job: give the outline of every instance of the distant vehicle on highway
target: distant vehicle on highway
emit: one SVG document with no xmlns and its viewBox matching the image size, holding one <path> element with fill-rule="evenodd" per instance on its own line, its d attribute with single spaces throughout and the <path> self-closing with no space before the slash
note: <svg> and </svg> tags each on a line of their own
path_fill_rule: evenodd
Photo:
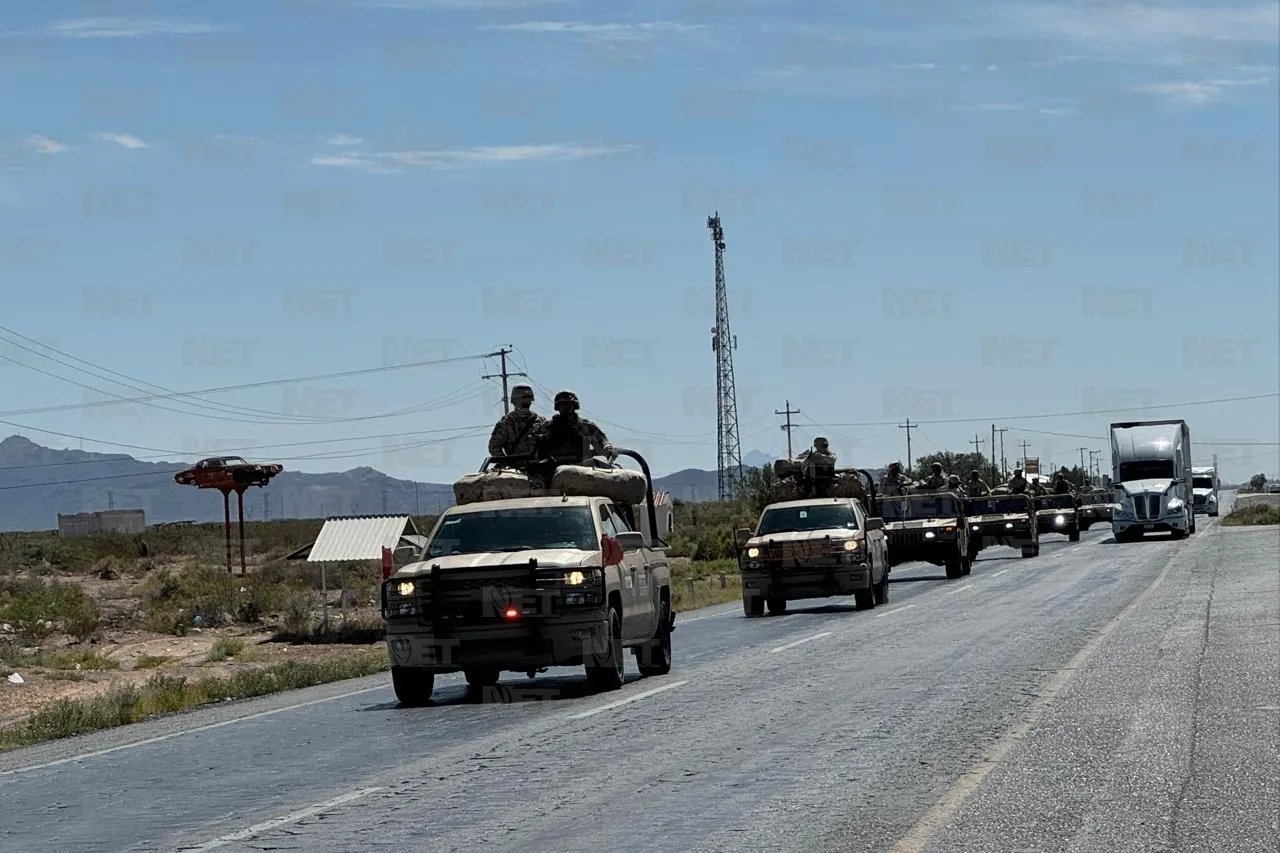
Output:
<svg viewBox="0 0 1280 853">
<path fill-rule="evenodd" d="M 1267 483 L 1265 488 L 1267 493 L 1280 493 L 1280 481 L 1274 481 Z"/>
<path fill-rule="evenodd" d="M 283 465 L 272 463 L 251 463 L 241 457 L 236 456 L 209 457 L 175 474 L 175 482 L 180 485 L 196 485 L 202 488 L 232 488 L 240 486 L 265 486 L 272 477 L 283 471 Z"/>
</svg>

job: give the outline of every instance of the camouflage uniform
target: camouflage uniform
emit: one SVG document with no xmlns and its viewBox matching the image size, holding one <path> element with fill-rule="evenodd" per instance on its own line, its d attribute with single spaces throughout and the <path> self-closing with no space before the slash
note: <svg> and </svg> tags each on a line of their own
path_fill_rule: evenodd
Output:
<svg viewBox="0 0 1280 853">
<path fill-rule="evenodd" d="M 1025 493 L 1029 484 L 1023 474 L 1022 469 L 1015 469 L 1013 475 L 1006 484 L 1011 494 L 1016 494 Z"/>
<path fill-rule="evenodd" d="M 1044 496 L 1049 494 L 1048 490 L 1042 483 L 1039 477 L 1034 477 L 1030 485 L 1030 489 L 1033 495 L 1038 496 Z"/>
<path fill-rule="evenodd" d="M 614 449 L 604 433 L 595 423 L 578 415 L 579 404 L 576 396 L 570 392 L 560 392 L 555 399 L 557 414 L 539 426 L 534 439 L 535 452 L 540 458 L 551 459 L 561 464 L 582 464 L 591 457 L 598 456 L 615 457 Z"/>
<path fill-rule="evenodd" d="M 896 463 L 889 466 L 888 470 L 880 482 L 879 487 L 881 495 L 887 497 L 894 497 L 906 495 L 911 485 L 910 481 L 902 474 L 900 466 Z"/>
<path fill-rule="evenodd" d="M 963 497 L 967 494 L 963 485 L 958 475 L 950 474 L 947 479 L 946 489 L 950 490 Z"/>
<path fill-rule="evenodd" d="M 985 496 L 991 494 L 991 489 L 980 477 L 977 471 L 972 471 L 968 482 L 965 487 L 967 495 L 971 497 Z"/>
<path fill-rule="evenodd" d="M 1075 490 L 1071 483 L 1060 473 L 1055 476 L 1053 484 L 1053 494 L 1074 494 Z"/>
<path fill-rule="evenodd" d="M 920 485 L 922 489 L 935 490 L 940 490 L 946 488 L 948 483 L 948 478 L 944 473 L 940 463 L 933 463 L 930 475 L 923 480 Z"/>
<path fill-rule="evenodd" d="M 532 389 L 528 386 L 518 386 L 511 391 L 510 400 L 514 407 L 513 411 L 503 416 L 494 427 L 489 442 L 488 449 L 490 457 L 515 456 L 528 456 L 534 454 L 536 435 L 539 427 L 545 422 L 545 418 L 532 411 L 530 407 L 534 398 Z"/>
</svg>

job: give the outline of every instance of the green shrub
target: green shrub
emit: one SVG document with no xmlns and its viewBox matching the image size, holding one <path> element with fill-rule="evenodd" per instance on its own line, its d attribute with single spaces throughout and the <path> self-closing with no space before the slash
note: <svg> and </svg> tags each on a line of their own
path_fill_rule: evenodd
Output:
<svg viewBox="0 0 1280 853">
<path fill-rule="evenodd" d="M 80 641 L 89 640 L 101 627 L 101 614 L 95 602 L 78 585 L 32 579 L 0 579 L 0 622 L 9 623 L 22 638 L 33 642 L 47 638 L 59 629 Z"/>
</svg>

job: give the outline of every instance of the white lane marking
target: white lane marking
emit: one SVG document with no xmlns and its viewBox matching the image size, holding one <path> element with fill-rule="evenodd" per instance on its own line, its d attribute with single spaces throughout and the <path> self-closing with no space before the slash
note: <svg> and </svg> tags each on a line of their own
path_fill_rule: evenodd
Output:
<svg viewBox="0 0 1280 853">
<path fill-rule="evenodd" d="M 381 685 L 329 697 L 308 701 L 219 722 L 182 730 L 105 749 L 80 754 L 50 762 L 14 769 L 0 771 L 0 776 L 14 775 L 54 767 L 134 748 L 153 744 L 186 735 L 215 729 L 323 703 L 351 697 L 375 691 L 389 689 L 391 685 Z"/>
<path fill-rule="evenodd" d="M 876 615 L 876 618 L 883 618 L 904 610 L 913 608 L 917 606 L 916 604 L 907 604 Z"/>
<path fill-rule="evenodd" d="M 634 695 L 584 712 L 571 715 L 567 719 L 574 720 L 583 719 L 643 699 L 677 688 L 688 683 L 686 679 L 642 692 Z"/>
<path fill-rule="evenodd" d="M 973 588 L 973 584 L 969 584 L 949 591 L 946 593 L 947 595 L 956 594 L 967 590 Z"/>
<path fill-rule="evenodd" d="M 1010 569 L 1005 569 L 994 573 L 988 576 L 992 578 L 997 577 L 1001 575 L 1010 571 Z"/>
<path fill-rule="evenodd" d="M 351 792 L 324 802 L 275 819 L 270 820 L 193 847 L 180 847 L 179 851 L 202 851 L 214 849 L 233 843 L 246 840 L 281 826 L 297 822 L 343 804 L 369 795 L 385 789 L 381 787 L 374 787 Z"/>
<path fill-rule="evenodd" d="M 1136 597 L 1070 660 L 1042 685 L 1036 698 L 1022 715 L 973 766 L 968 769 L 951 787 L 891 849 L 889 853 L 923 853 L 957 815 L 965 801 L 979 788 L 988 774 L 1004 760 L 1016 744 L 1024 740 L 1050 707 L 1056 703 L 1073 676 L 1093 658 L 1109 635 L 1151 595 L 1170 574 L 1176 563 L 1171 559 L 1157 578 L 1140 594 Z"/>
<path fill-rule="evenodd" d="M 795 641 L 782 646 L 771 649 L 769 653 L 775 653 L 790 649 L 806 643 L 832 635 L 834 632 L 828 631 Z"/>
</svg>

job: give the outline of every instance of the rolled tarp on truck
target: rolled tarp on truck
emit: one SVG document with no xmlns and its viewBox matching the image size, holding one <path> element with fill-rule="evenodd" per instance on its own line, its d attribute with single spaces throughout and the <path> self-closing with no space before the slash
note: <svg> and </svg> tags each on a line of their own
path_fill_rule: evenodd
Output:
<svg viewBox="0 0 1280 853">
<path fill-rule="evenodd" d="M 607 497 L 616 504 L 630 506 L 645 503 L 647 482 L 643 473 L 622 468 L 602 468 L 574 465 L 563 465 L 556 470 L 548 487 L 544 487 L 540 481 L 521 472 L 506 470 L 488 471 L 465 475 L 454 482 L 455 502 L 460 505 L 487 501 L 561 495 Z"/>
</svg>

